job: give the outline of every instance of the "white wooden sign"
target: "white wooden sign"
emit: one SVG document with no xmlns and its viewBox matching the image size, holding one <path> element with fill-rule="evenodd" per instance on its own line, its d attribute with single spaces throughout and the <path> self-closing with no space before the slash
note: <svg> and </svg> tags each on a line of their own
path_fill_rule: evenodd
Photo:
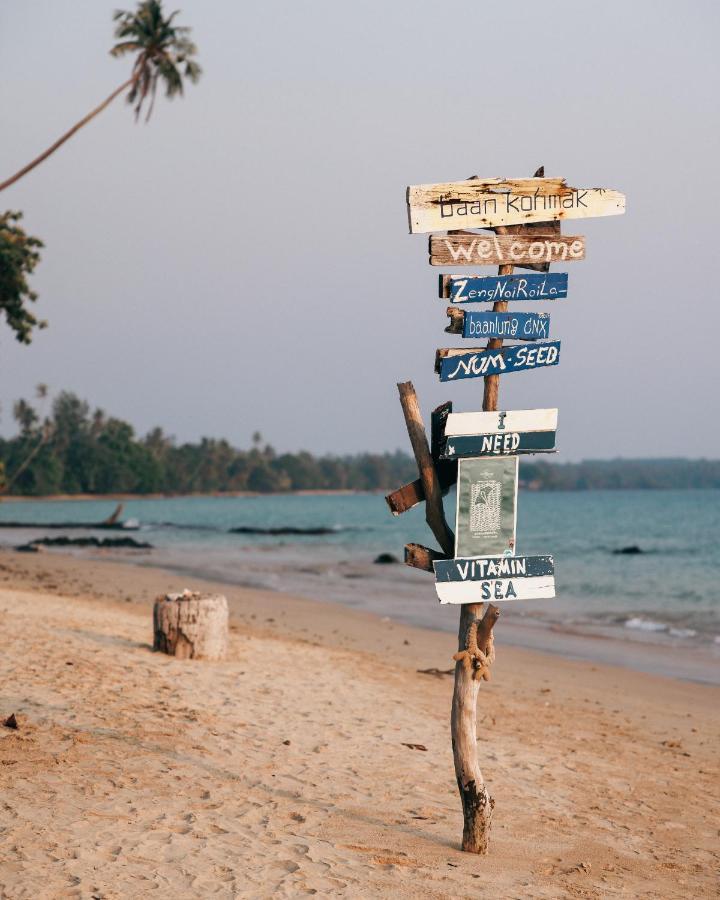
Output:
<svg viewBox="0 0 720 900">
<path fill-rule="evenodd" d="M 522 432 L 553 431 L 557 430 L 558 409 L 514 410 L 483 412 L 449 413 L 445 426 L 445 437 L 460 435 L 491 434 L 498 432 Z"/>
<path fill-rule="evenodd" d="M 457 182 L 410 186 L 406 191 L 410 233 L 422 233 L 471 228 L 492 228 L 501 226 L 615 215 L 625 213 L 625 196 L 618 191 L 601 188 L 576 188 L 568 186 L 562 178 L 536 178 L 510 179 L 493 178 L 489 179 L 474 179 Z"/>
<path fill-rule="evenodd" d="M 536 556 L 526 557 L 504 556 L 485 558 L 460 558 L 435 561 L 436 591 L 440 602 L 454 604 L 507 601 L 517 599 L 542 599 L 555 597 L 554 572 L 554 559 L 550 556 Z"/>
<path fill-rule="evenodd" d="M 450 413 L 447 418 L 444 431 L 445 439 L 440 458 L 447 459 L 499 455 L 555 452 L 555 447 L 558 409 L 541 409 L 537 410 L 525 410 L 470 413 Z"/>
<path fill-rule="evenodd" d="M 511 579 L 488 579 L 480 581 L 450 582 L 436 582 L 436 591 L 441 604 L 460 604 L 517 600 L 548 599 L 555 597 L 555 587 L 554 576 Z"/>
</svg>

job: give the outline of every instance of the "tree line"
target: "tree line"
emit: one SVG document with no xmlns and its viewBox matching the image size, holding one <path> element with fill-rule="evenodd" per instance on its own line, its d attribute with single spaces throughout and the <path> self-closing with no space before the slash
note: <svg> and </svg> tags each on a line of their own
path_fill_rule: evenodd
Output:
<svg viewBox="0 0 720 900">
<path fill-rule="evenodd" d="M 205 493 L 247 491 L 266 493 L 296 490 L 371 490 L 395 487 L 418 476 L 414 461 L 404 452 L 319 457 L 307 452 L 278 453 L 256 432 L 250 450 L 238 450 L 225 439 L 203 438 L 197 443 L 177 443 L 159 427 L 138 438 L 131 424 L 92 408 L 72 392 L 62 392 L 53 400 L 49 414 L 43 417 L 40 407 L 46 396 L 46 389 L 40 385 L 37 401 L 18 400 L 12 412 L 20 432 L 13 438 L 0 440 L 0 483 L 4 466 L 5 493 L 23 495 L 134 493 Z"/>
<path fill-rule="evenodd" d="M 158 426 L 140 438 L 129 423 L 96 409 L 69 391 L 56 396 L 45 415 L 42 406 L 49 401 L 45 385 L 39 385 L 34 401 L 18 400 L 12 411 L 19 432 L 12 438 L 0 440 L 0 492 L 30 496 L 61 494 L 159 493 L 164 494 L 209 493 L 245 491 L 268 493 L 298 490 L 391 490 L 418 477 L 415 462 L 409 454 L 399 451 L 393 453 L 316 456 L 308 452 L 278 453 L 256 433 L 249 450 L 236 449 L 225 439 L 203 438 L 197 443 L 178 443 Z M 679 459 L 590 461 L 558 464 L 533 457 L 522 460 L 521 483 L 525 488 L 541 490 L 720 488 L 720 461 Z"/>
</svg>

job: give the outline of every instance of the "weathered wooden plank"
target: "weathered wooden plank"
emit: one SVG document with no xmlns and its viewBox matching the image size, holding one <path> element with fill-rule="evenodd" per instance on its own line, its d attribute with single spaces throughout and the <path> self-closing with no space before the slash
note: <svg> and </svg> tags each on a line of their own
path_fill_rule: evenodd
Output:
<svg viewBox="0 0 720 900">
<path fill-rule="evenodd" d="M 519 432 L 552 431 L 557 429 L 558 408 L 548 408 L 546 409 L 487 411 L 480 412 L 449 413 L 445 426 L 445 437 L 465 435 L 488 434 L 499 432 Z"/>
<path fill-rule="evenodd" d="M 553 576 L 511 579 L 489 579 L 478 581 L 452 582 L 436 582 L 436 591 L 441 604 L 471 604 L 488 601 L 493 603 L 514 600 L 548 599 L 555 597 L 555 582 Z"/>
<path fill-rule="evenodd" d="M 411 382 L 398 383 L 398 389 L 409 438 L 417 464 L 425 496 L 425 515 L 427 523 L 441 548 L 449 555 L 454 545 L 454 535 L 446 520 L 442 499 L 442 491 L 422 419 L 419 404 L 415 390 Z"/>
<path fill-rule="evenodd" d="M 500 178 L 463 180 L 458 182 L 409 186 L 406 192 L 410 233 L 423 233 L 466 228 L 490 228 L 553 220 L 577 219 L 617 215 L 625 212 L 625 195 L 614 190 L 599 188 L 576 188 L 568 186 L 564 179 L 548 178 L 499 179 Z"/>
<path fill-rule="evenodd" d="M 455 557 L 501 556 L 514 553 L 517 509 L 518 468 L 518 456 L 461 459 L 458 464 L 458 477 L 455 540 Z"/>
<path fill-rule="evenodd" d="M 495 234 L 490 235 L 470 234 L 450 234 L 446 235 L 431 235 L 429 239 L 430 265 L 522 265 L 526 263 L 546 263 L 582 260 L 585 256 L 585 236 L 568 236 L 564 235 L 542 236 Z"/>
<path fill-rule="evenodd" d="M 443 455 L 443 459 L 454 460 L 470 457 L 544 453 L 555 452 L 556 431 L 546 431 L 544 432 L 512 432 L 481 435 L 465 435 L 447 439 L 446 446 Z"/>
<path fill-rule="evenodd" d="M 550 337 L 550 317 L 548 313 L 481 312 L 460 309 L 455 307 L 448 307 L 447 312 L 451 322 L 444 330 L 449 333 L 460 334 L 466 339 L 493 338 L 533 341 Z"/>
<path fill-rule="evenodd" d="M 567 297 L 568 277 L 567 273 L 548 273 L 544 274 L 497 276 L 457 275 L 443 274 L 439 275 L 439 296 L 444 299 L 448 299 L 455 303 L 466 303 L 508 301 L 530 301 L 550 299 L 562 299 Z"/>
<path fill-rule="evenodd" d="M 433 572 L 433 564 L 447 558 L 440 552 L 415 543 L 410 543 L 405 545 L 404 552 L 404 560 L 406 565 L 426 571 Z"/>
<path fill-rule="evenodd" d="M 560 341 L 545 341 L 532 346 L 516 345 L 494 349 L 479 349 L 465 350 L 461 348 L 442 348 L 437 350 L 435 367 L 442 382 L 492 375 L 500 375 L 525 370 L 558 365 L 560 357 Z"/>
<path fill-rule="evenodd" d="M 386 495 L 385 499 L 392 514 L 397 516 L 407 511 L 425 500 L 425 494 L 419 478 Z M 442 495 L 445 496 L 456 481 L 457 475 L 457 468 L 455 464 L 451 468 L 441 467 L 438 473 Z"/>
<path fill-rule="evenodd" d="M 497 578 L 524 578 L 554 575 L 554 559 L 551 555 L 529 556 L 513 556 L 445 559 L 437 555 L 433 565 L 437 581 L 453 581 L 457 582 L 474 581 Z"/>
<path fill-rule="evenodd" d="M 431 414 L 431 453 L 441 488 L 441 492 L 443 496 L 448 492 L 444 486 L 454 484 L 457 479 L 457 461 L 445 459 L 442 455 L 445 448 L 445 426 L 448 416 L 452 414 L 452 401 L 447 401 L 435 409 Z"/>
</svg>

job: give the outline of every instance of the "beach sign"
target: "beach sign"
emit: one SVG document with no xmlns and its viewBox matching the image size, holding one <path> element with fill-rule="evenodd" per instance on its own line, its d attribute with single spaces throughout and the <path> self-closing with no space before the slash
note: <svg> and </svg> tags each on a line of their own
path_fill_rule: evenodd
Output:
<svg viewBox="0 0 720 900">
<path fill-rule="evenodd" d="M 461 348 L 442 348 L 437 350 L 435 368 L 440 377 L 441 382 L 456 381 L 461 379 L 506 374 L 526 370 L 558 365 L 560 357 L 560 341 L 545 341 L 531 345 L 514 345 L 497 349 L 484 348 L 468 350 Z"/>
<path fill-rule="evenodd" d="M 429 263 L 451 272 L 461 266 L 473 274 L 441 274 L 438 295 L 451 302 L 447 332 L 485 343 L 481 348 L 443 348 L 436 350 L 435 371 L 443 382 L 483 377 L 483 413 L 453 413 L 449 401 L 434 411 L 429 442 L 415 389 L 409 380 L 397 385 L 419 478 L 385 497 L 395 516 L 423 502 L 426 520 L 439 549 L 408 542 L 405 547 L 405 564 L 434 574 L 439 602 L 461 605 L 458 650 L 452 657 L 455 662 L 451 725 L 454 767 L 463 810 L 462 850 L 477 853 L 487 853 L 493 802 L 478 767 L 477 683 L 488 679 L 495 654 L 492 632 L 500 614 L 497 602 L 555 597 L 553 557 L 516 557 L 516 521 L 519 454 L 555 451 L 558 409 L 498 410 L 499 375 L 559 364 L 560 341 L 550 339 L 550 315 L 529 310 L 510 312 L 518 302 L 561 299 L 568 295 L 568 275 L 548 272 L 551 264 L 582 260 L 585 256 L 585 237 L 562 235 L 561 221 L 623 214 L 626 197 L 615 190 L 569 187 L 562 178 L 545 179 L 542 165 L 531 179 L 469 179 L 458 182 L 408 186 L 406 200 L 411 233 L 429 233 Z M 455 530 L 449 524 L 443 500 L 454 481 L 456 485 Z M 496 275 L 479 275 L 474 266 L 499 265 Z M 494 304 L 478 311 L 460 304 Z M 531 275 L 515 274 L 515 269 L 530 269 Z"/>
<path fill-rule="evenodd" d="M 457 459 L 469 457 L 555 452 L 558 409 L 519 410 L 466 413 L 450 413 L 447 417 L 444 430 L 445 444 L 440 454 L 441 459 Z"/>
<path fill-rule="evenodd" d="M 455 604 L 553 598 L 555 594 L 553 556 L 502 556 L 478 558 L 459 558 L 433 561 L 439 602 Z"/>
<path fill-rule="evenodd" d="M 444 299 L 448 299 L 455 303 L 467 303 L 509 301 L 526 301 L 562 299 L 567 297 L 568 285 L 568 275 L 563 273 L 535 274 L 499 276 L 455 275 L 442 274 L 439 278 L 439 296 Z"/>
<path fill-rule="evenodd" d="M 430 265 L 520 265 L 562 262 L 585 259 L 585 238 L 581 236 L 555 236 L 511 235 L 461 233 L 444 235 L 431 235 L 429 239 Z"/>
<path fill-rule="evenodd" d="M 617 215 L 625 213 L 625 195 L 614 190 L 599 188 L 580 189 L 568 186 L 563 178 L 482 179 L 478 178 L 456 182 L 408 186 L 406 195 L 410 233 L 422 233 L 473 228 L 492 228 L 538 222 Z"/>
<path fill-rule="evenodd" d="M 539 263 L 568 262 L 572 260 L 585 259 L 585 238 L 580 235 L 556 235 L 552 237 L 496 234 L 483 235 L 470 233 L 466 234 L 430 235 L 429 248 L 431 266 L 445 266 L 450 265 L 471 266 L 475 265 L 516 266 Z"/>
<path fill-rule="evenodd" d="M 471 311 L 453 307 L 448 307 L 447 312 L 451 322 L 444 330 L 449 333 L 459 333 L 467 339 L 491 338 L 532 341 L 550 337 L 550 317 L 548 313 L 523 313 Z"/>
<path fill-rule="evenodd" d="M 458 464 L 455 543 L 455 557 L 501 556 L 515 552 L 518 474 L 518 456 L 461 459 Z"/>
</svg>

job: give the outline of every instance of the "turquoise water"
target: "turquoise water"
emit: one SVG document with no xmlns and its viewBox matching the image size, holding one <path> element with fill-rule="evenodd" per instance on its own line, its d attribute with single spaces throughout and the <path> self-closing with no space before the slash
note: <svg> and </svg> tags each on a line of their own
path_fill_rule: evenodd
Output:
<svg viewBox="0 0 720 900">
<path fill-rule="evenodd" d="M 720 644 L 720 491 L 520 492 L 518 518 L 518 553 L 555 556 L 557 596 L 554 600 L 513 604 L 512 615 L 547 624 L 557 623 L 582 629 L 623 630 L 624 636 L 650 641 L 679 641 L 689 646 Z M 157 565 L 240 584 L 248 584 L 346 603 L 426 625 L 455 628 L 455 616 L 448 616 L 446 606 L 438 610 L 430 575 L 399 566 L 371 564 L 377 553 L 390 552 L 401 558 L 406 541 L 433 544 L 420 507 L 396 518 L 389 514 L 382 496 L 372 494 L 348 495 L 285 495 L 238 497 L 189 497 L 126 501 L 123 519 L 137 519 L 141 529 L 134 536 L 154 544 L 152 552 L 118 551 L 116 555 L 147 565 Z M 114 501 L 12 501 L 0 504 L 0 522 L 101 521 L 113 511 Z M 259 536 L 227 533 L 237 526 L 258 527 L 333 528 L 332 534 L 316 536 Z M 79 532 L 0 529 L 0 544 L 11 546 L 39 535 L 75 534 Z M 639 555 L 614 555 L 611 550 L 637 544 L 644 552 Z M 448 518 L 452 518 L 454 496 L 447 498 Z M 113 536 L 118 532 L 94 532 L 101 536 Z"/>
</svg>

